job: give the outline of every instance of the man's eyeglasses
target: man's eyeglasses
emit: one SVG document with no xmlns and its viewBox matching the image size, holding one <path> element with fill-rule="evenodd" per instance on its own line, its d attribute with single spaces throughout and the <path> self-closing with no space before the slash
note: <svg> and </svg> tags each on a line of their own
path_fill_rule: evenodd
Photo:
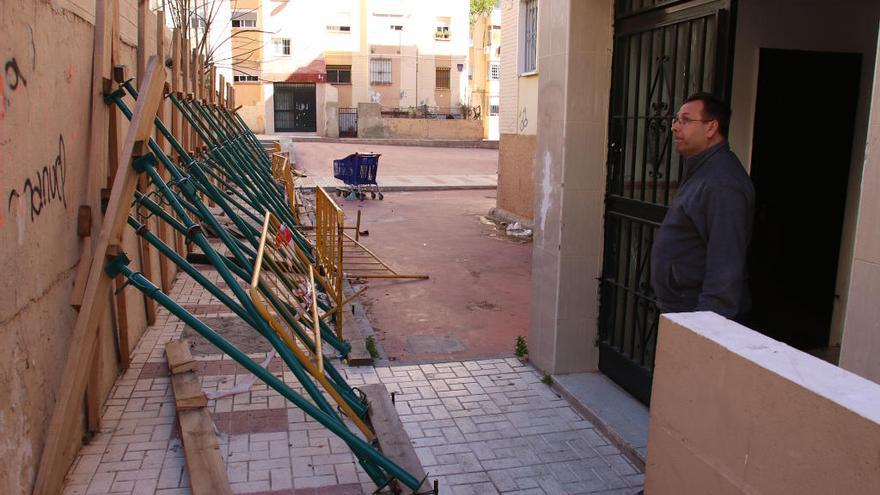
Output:
<svg viewBox="0 0 880 495">
<path fill-rule="evenodd" d="M 703 123 L 710 122 L 717 119 L 693 119 L 686 117 L 673 116 L 672 121 L 673 125 L 677 124 L 685 126 L 693 122 L 701 122 Z"/>
</svg>

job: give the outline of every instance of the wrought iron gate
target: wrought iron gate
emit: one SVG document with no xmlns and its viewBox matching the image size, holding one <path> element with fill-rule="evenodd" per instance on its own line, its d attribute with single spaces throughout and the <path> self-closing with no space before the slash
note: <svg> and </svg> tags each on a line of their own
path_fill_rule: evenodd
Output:
<svg viewBox="0 0 880 495">
<path fill-rule="evenodd" d="M 339 137 L 357 137 L 358 113 L 358 108 L 339 108 L 338 111 Z"/>
<path fill-rule="evenodd" d="M 316 92 L 314 83 L 274 83 L 274 119 L 276 132 L 316 132 L 316 102 L 315 98 Z"/>
<path fill-rule="evenodd" d="M 605 255 L 600 286 L 600 312 L 599 325 L 600 369 L 641 401 L 649 404 L 659 315 L 650 284 L 650 252 L 654 236 L 678 187 L 682 161 L 672 143 L 671 120 L 684 98 L 697 91 L 709 91 L 725 99 L 729 98 L 735 0 L 618 0 L 615 6 L 615 30 L 610 118 L 605 230 Z"/>
</svg>

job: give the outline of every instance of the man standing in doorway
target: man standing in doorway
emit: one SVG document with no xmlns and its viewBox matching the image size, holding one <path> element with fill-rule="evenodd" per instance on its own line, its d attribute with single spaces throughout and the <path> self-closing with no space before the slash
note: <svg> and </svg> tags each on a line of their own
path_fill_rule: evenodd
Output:
<svg viewBox="0 0 880 495">
<path fill-rule="evenodd" d="M 754 189 L 750 178 L 739 160 L 731 150 L 727 140 L 731 111 L 725 103 L 710 94 L 698 93 L 687 98 L 674 118 L 672 126 L 676 149 L 685 159 L 679 189 L 654 240 L 652 251 L 651 279 L 657 302 L 662 312 L 712 311 L 725 317 L 742 321 L 751 305 L 747 282 L 746 262 L 754 215 Z"/>
</svg>

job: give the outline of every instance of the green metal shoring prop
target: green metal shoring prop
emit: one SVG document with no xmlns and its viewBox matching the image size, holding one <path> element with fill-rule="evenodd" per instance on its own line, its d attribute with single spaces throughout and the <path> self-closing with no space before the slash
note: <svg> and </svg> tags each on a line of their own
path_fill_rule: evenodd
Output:
<svg viewBox="0 0 880 495">
<path fill-rule="evenodd" d="M 343 425 L 342 420 L 312 380 L 309 374 L 287 346 L 262 318 L 255 318 L 256 328 L 270 343 L 318 407 Z M 212 247 L 200 229 L 194 229 L 190 238 L 199 246 L 215 267 L 221 276 L 248 312 L 256 315 L 258 312 L 248 296 L 236 282 L 232 274 L 225 266 L 225 257 L 220 257 Z M 146 155 L 132 164 L 139 173 L 146 172 L 172 205 L 180 208 L 173 194 L 155 169 L 156 160 L 153 155 Z M 200 209 L 206 209 L 196 195 L 194 186 L 188 182 L 180 182 L 183 194 Z M 212 216 L 207 219 L 212 228 L 216 229 L 221 236 L 228 235 Z M 192 225 L 192 221 L 180 210 L 178 214 L 186 225 Z M 365 470 L 370 474 L 372 467 L 364 465 Z M 171 169 L 172 174 L 180 174 L 176 169 Z M 363 404 L 359 404 L 359 409 L 363 411 Z"/>
<path fill-rule="evenodd" d="M 259 192 L 259 196 L 270 211 L 280 213 L 276 216 L 290 225 L 295 225 L 294 219 L 286 202 L 282 200 L 283 192 L 272 179 L 268 169 L 252 162 L 253 157 L 244 153 L 228 139 L 224 142 L 224 136 L 216 124 L 200 105 L 196 104 L 191 105 L 188 100 L 181 103 L 191 112 L 197 121 L 203 124 L 207 122 L 209 128 L 213 129 L 217 137 L 210 138 L 217 144 L 210 152 L 225 152 L 226 157 L 232 157 L 222 162 L 237 168 L 239 173 L 252 179 L 251 185 Z M 250 173 L 243 172 L 240 167 L 248 167 Z"/>
<path fill-rule="evenodd" d="M 240 305 L 227 294 L 211 282 L 197 269 L 156 236 L 143 224 L 130 215 L 127 222 L 135 231 L 137 235 L 142 237 L 155 247 L 162 254 L 166 256 L 178 267 L 189 275 L 198 283 L 207 290 L 251 326 L 256 329 L 256 324 L 252 316 Z M 357 397 L 330 361 L 325 361 L 324 368 L 330 378 L 332 383 L 339 394 L 346 397 L 348 403 L 362 418 L 368 409 Z M 315 353 L 315 347 L 295 326 L 291 325 L 297 332 L 309 350 Z M 346 347 L 345 352 L 340 351 L 344 357 L 350 349 L 350 344 L 344 343 Z M 324 339 L 333 346 L 339 348 L 329 339 Z"/>
<path fill-rule="evenodd" d="M 219 109 L 216 107 L 208 107 L 210 112 L 218 121 L 223 123 L 227 133 L 237 135 L 241 137 L 242 143 L 247 150 L 262 163 L 263 166 L 271 171 L 271 158 L 253 133 L 249 128 L 240 128 L 235 120 L 229 118 L 228 112 L 223 109 Z"/>
<path fill-rule="evenodd" d="M 384 473 L 376 469 L 372 474 L 378 476 L 372 480 L 379 486 L 385 486 L 390 482 L 388 475 L 398 480 L 415 492 L 419 489 L 424 482 L 418 480 L 379 452 L 368 443 L 347 429 L 341 421 L 309 402 L 278 378 L 255 362 L 212 329 L 175 302 L 144 276 L 128 267 L 129 259 L 123 254 L 119 254 L 105 267 L 105 272 L 112 278 L 120 274 L 128 278 L 128 283 L 163 306 L 214 345 L 295 405 L 346 442 L 362 463 L 383 469 Z"/>
<path fill-rule="evenodd" d="M 184 162 L 187 170 L 197 166 L 195 160 L 187 153 L 176 139 L 158 117 L 153 120 L 157 128 L 166 138 Z M 204 183 L 198 182 L 197 187 L 204 193 L 210 196 L 230 217 L 236 223 L 237 227 L 245 233 L 246 229 L 241 221 L 237 221 L 237 215 L 230 215 L 231 208 L 225 202 L 231 199 L 222 191 L 213 188 L 216 194 L 210 193 Z M 126 117 L 130 120 L 132 114 L 123 100 L 124 92 L 120 89 L 108 95 L 107 99 L 113 100 Z M 150 148 L 157 156 L 166 168 L 176 168 L 165 155 L 163 150 L 151 139 L 149 144 Z M 256 216 L 235 201 L 236 206 L 253 218 L 258 225 L 262 223 L 261 219 Z M 136 100 L 138 94 L 131 85 L 129 80 L 122 84 Z M 257 243 L 256 239 L 250 239 L 253 245 Z"/>
<path fill-rule="evenodd" d="M 249 312 L 257 314 L 252 302 L 237 284 L 231 273 L 225 266 L 226 257 L 220 257 L 213 249 L 205 236 L 184 211 L 173 193 L 155 169 L 156 156 L 149 154 L 136 159 L 132 164 L 139 173 L 146 172 L 181 219 L 187 230 L 187 237 L 201 248 L 227 284 Z M 268 326 L 263 319 L 257 321 L 257 330 L 264 335 L 276 349 L 292 372 L 321 410 L 331 418 L 336 418 L 339 427 L 346 429 L 345 425 L 317 388 L 300 364 L 291 354 L 291 350 L 284 345 L 279 338 Z M 230 242 L 229 236 L 198 198 L 192 178 L 182 176 L 179 171 L 165 156 L 163 151 L 150 139 L 151 148 L 163 161 L 183 195 L 200 210 L 209 225 L 215 229 L 239 261 L 245 264 L 241 252 L 236 252 L 234 243 Z M 376 468 L 363 459 L 359 460 L 369 476 L 378 484 L 382 484 L 383 475 L 377 472 Z M 121 103 L 117 97 L 117 104 Z"/>
<path fill-rule="evenodd" d="M 180 233 L 186 236 L 189 230 L 170 215 L 166 211 L 143 194 L 136 191 L 135 195 L 136 203 L 145 207 L 153 214 L 158 216 Z M 351 351 L 351 345 L 345 341 L 339 340 L 334 331 L 322 320 L 319 322 L 324 339 L 344 357 Z M 224 257 L 223 259 L 227 267 L 243 281 L 248 282 L 253 274 L 244 269 L 235 261 Z M 201 218 L 198 209 L 182 198 L 176 198 L 183 206 L 197 217 Z M 255 256 L 248 246 L 242 243 L 237 238 L 231 237 L 252 260 Z M 271 293 L 264 293 L 278 310 L 279 303 Z M 329 306 L 319 300 L 319 307 L 325 311 L 329 310 Z"/>
<path fill-rule="evenodd" d="M 349 343 L 339 340 L 334 331 L 327 326 L 325 322 L 321 319 L 320 324 L 322 336 L 329 344 L 340 352 L 342 356 L 346 356 L 350 351 L 351 347 Z M 218 231 L 218 235 L 222 238 L 226 231 L 218 225 L 212 215 L 207 215 L 211 218 L 210 222 L 203 212 L 188 202 L 175 196 L 171 202 L 173 207 L 175 202 L 179 202 L 207 223 L 213 223 L 212 228 Z M 345 396 L 353 401 L 358 401 L 342 377 L 335 369 L 330 367 L 330 375 L 335 385 L 344 384 L 344 388 L 338 390 L 341 395 Z M 152 139 L 150 139 L 150 147 L 154 154 L 159 157 L 172 174 L 176 178 L 180 175 L 176 168 L 164 154 L 164 153 Z M 227 267 L 235 272 L 245 281 L 250 279 L 251 274 L 247 272 L 243 273 L 242 265 L 234 263 L 230 260 L 224 257 L 223 260 Z M 167 129 L 160 119 L 156 118 L 155 121 L 157 127 L 168 139 L 177 150 L 181 152 L 182 148 L 173 136 L 168 133 Z M 121 100 L 121 96 L 119 93 L 110 95 L 120 109 L 127 118 L 131 119 L 131 114 L 124 102 Z M 281 303 L 268 291 L 263 290 L 264 295 L 266 295 L 278 310 Z M 238 240 L 230 236 L 223 239 L 231 251 L 230 240 L 242 248 L 246 247 L 242 244 L 238 243 Z M 135 90 L 131 87 L 130 82 L 123 83 L 135 99 L 137 94 Z M 350 404 L 357 412 L 365 411 L 358 402 Z M 151 174 L 154 182 L 158 181 L 162 182 L 161 176 Z M 245 223 L 238 224 L 242 230 L 246 230 L 251 225 Z M 196 164 L 192 158 L 185 154 L 186 159 L 191 163 Z M 319 304 L 325 311 L 329 309 L 326 304 L 321 303 Z M 157 183 L 157 186 L 160 190 L 168 185 Z M 160 207 L 157 208 L 167 217 L 166 220 L 172 218 L 166 214 Z M 189 182 L 197 185 L 204 182 L 204 176 L 202 181 L 197 181 Z M 251 263 L 255 255 L 252 251 L 251 254 Z M 231 219 L 235 220 L 235 215 L 229 214 Z M 196 166 L 196 172 L 202 170 Z M 187 231 L 181 231 L 186 235 Z M 166 191 L 165 196 L 169 196 Z M 223 204 L 219 200 L 218 204 Z M 241 260 L 240 255 L 237 259 Z M 293 327 L 292 323 L 288 322 Z"/>
<path fill-rule="evenodd" d="M 188 216 L 184 215 L 179 206 L 181 202 L 187 203 L 172 193 L 165 182 L 152 166 L 146 166 L 143 171 L 146 171 L 156 186 L 163 194 L 181 218 L 189 220 Z M 237 244 L 237 240 L 232 237 L 220 226 L 209 212 L 205 216 L 206 210 L 202 203 L 198 200 L 197 204 L 202 208 L 196 208 L 196 214 L 200 217 L 214 229 L 215 229 L 230 249 L 235 255 L 235 250 L 233 244 Z M 321 320 L 322 330 L 322 336 L 335 348 L 344 356 L 350 352 L 350 344 L 338 340 L 333 331 L 326 326 Z M 166 167 L 170 164 L 169 170 L 175 178 L 180 177 L 179 171 L 173 166 L 161 150 L 151 138 L 150 141 L 150 146 L 155 155 L 165 159 Z M 186 177 L 187 181 L 177 180 L 178 185 L 183 193 L 192 200 L 198 198 L 191 189 L 195 182 Z M 252 266 L 252 260 L 244 260 L 240 254 L 237 258 L 240 262 L 237 266 L 224 257 L 220 259 L 227 265 L 227 269 L 237 269 L 241 270 L 244 266 Z M 352 391 L 343 389 L 341 395 L 352 401 L 357 401 Z M 356 402 L 350 405 L 361 414 L 364 410 L 363 405 Z M 277 310 L 281 303 L 270 294 L 267 294 Z M 251 273 L 247 272 L 238 275 L 245 281 L 250 279 Z M 193 224 L 190 220 L 185 233 L 188 237 Z M 334 382 L 340 382 L 341 376 L 337 373 L 333 373 Z M 210 254 L 204 245 L 199 244 L 204 253 L 210 257 Z M 246 297 L 242 302 L 246 305 L 251 305 L 250 299 Z M 272 337 L 278 338 L 273 332 L 269 339 L 271 343 Z M 222 268 L 217 267 L 222 276 L 223 274 Z M 233 286 L 229 280 L 226 280 L 229 285 Z M 284 352 L 279 351 L 284 359 Z M 291 366 L 290 362 L 286 361 L 289 367 Z M 124 102 L 120 107 L 125 108 Z M 193 206 L 189 203 L 188 206 Z M 320 403 L 320 400 L 315 401 Z M 121 103 L 117 101 L 117 104 Z"/>
</svg>

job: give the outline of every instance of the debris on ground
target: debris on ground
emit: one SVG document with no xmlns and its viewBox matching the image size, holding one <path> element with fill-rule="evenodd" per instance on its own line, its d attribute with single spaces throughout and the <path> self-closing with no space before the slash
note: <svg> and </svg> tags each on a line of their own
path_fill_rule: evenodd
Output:
<svg viewBox="0 0 880 495">
<path fill-rule="evenodd" d="M 531 241 L 533 233 L 532 229 L 525 227 L 519 222 L 507 223 L 499 220 L 495 220 L 491 217 L 482 215 L 479 218 L 480 222 L 485 225 L 491 225 L 496 231 L 500 230 L 509 237 L 515 238 L 521 242 L 526 242 Z M 500 237 L 495 233 L 490 233 L 488 237 L 496 238 Z"/>
<path fill-rule="evenodd" d="M 506 234 L 513 237 L 522 238 L 531 238 L 532 234 L 532 230 L 527 228 L 523 227 L 520 222 L 515 222 L 508 225 L 506 229 Z"/>
</svg>

